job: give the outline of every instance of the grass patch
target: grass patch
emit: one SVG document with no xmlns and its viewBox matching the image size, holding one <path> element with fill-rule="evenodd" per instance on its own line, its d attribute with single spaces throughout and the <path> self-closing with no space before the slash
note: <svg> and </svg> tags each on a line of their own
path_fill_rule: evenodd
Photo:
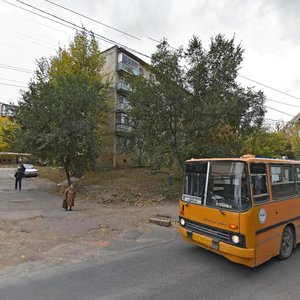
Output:
<svg viewBox="0 0 300 300">
<path fill-rule="evenodd" d="M 158 203 L 167 199 L 177 201 L 181 197 L 182 189 L 182 180 L 174 180 L 172 187 L 168 183 L 168 175 L 162 172 L 154 173 L 146 168 L 128 168 L 130 169 L 106 170 L 101 169 L 93 171 L 88 171 L 77 181 L 74 184 L 77 190 L 77 195 L 86 201 L 96 201 L 100 203 L 120 203 L 131 204 L 141 206 L 145 206 Z M 62 168 L 44 167 L 40 169 L 40 175 L 56 183 L 60 183 L 66 179 Z"/>
<path fill-rule="evenodd" d="M 40 167 L 38 168 L 39 174 L 39 176 L 46 178 L 51 181 L 55 183 L 59 183 L 67 179 L 63 168 L 59 167 L 54 167 L 48 166 L 50 167 Z"/>
</svg>

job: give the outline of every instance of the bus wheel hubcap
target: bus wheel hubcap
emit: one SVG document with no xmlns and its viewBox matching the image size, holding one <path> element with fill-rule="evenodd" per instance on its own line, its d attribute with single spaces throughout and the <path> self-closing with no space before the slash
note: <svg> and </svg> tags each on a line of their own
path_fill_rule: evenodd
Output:
<svg viewBox="0 0 300 300">
<path fill-rule="evenodd" d="M 285 253 L 289 252 L 289 251 L 291 244 L 291 238 L 289 234 L 290 233 L 285 232 L 282 240 L 282 251 Z"/>
</svg>

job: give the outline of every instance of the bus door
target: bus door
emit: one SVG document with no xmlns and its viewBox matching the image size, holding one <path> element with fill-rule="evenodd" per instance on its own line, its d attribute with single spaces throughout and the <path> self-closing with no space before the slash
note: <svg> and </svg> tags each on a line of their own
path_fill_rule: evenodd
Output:
<svg viewBox="0 0 300 300">
<path fill-rule="evenodd" d="M 250 168 L 252 193 L 253 195 L 254 207 L 251 213 L 251 220 L 247 223 L 252 224 L 252 233 L 254 237 L 256 256 L 256 266 L 277 255 L 280 244 L 280 234 L 278 228 L 272 228 L 270 227 L 274 221 L 275 210 L 274 207 L 270 201 L 270 195 L 268 181 L 268 174 L 267 165 L 264 163 L 251 163 Z"/>
</svg>

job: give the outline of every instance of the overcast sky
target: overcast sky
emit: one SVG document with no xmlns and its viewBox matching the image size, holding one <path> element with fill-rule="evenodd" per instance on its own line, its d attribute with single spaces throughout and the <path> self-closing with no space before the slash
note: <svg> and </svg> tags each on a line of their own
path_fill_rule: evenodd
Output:
<svg viewBox="0 0 300 300">
<path fill-rule="evenodd" d="M 24 4 L 28 4 L 68 21 L 79 25 L 83 24 L 86 28 L 100 35 L 150 56 L 155 50 L 157 43 L 150 39 L 160 40 L 165 37 L 173 47 L 186 46 L 193 35 L 200 37 L 204 46 L 208 47 L 211 37 L 221 33 L 230 39 L 234 34 L 237 43 L 241 43 L 245 50 L 244 59 L 239 74 L 253 81 L 238 77 L 238 81 L 244 86 L 250 86 L 263 90 L 268 99 L 266 104 L 269 108 L 266 117 L 270 119 L 288 121 L 300 111 L 300 1 L 292 0 L 153 0 L 52 0 L 52 2 L 73 10 L 126 33 L 130 36 L 86 19 L 54 5 L 45 0 L 0 0 L 0 24 L 1 28 L 0 47 L 0 103 L 18 102 L 20 86 L 25 89 L 35 69 L 35 61 L 42 57 L 48 58 L 56 53 L 59 46 L 67 46 L 74 36 L 74 30 L 41 17 L 30 13 L 24 9 L 52 18 Z M 293 96 L 292 97 L 265 87 L 252 81 L 261 83 Z M 102 51 L 113 45 L 111 43 L 100 41 Z M 140 56 L 148 63 L 148 58 Z"/>
</svg>

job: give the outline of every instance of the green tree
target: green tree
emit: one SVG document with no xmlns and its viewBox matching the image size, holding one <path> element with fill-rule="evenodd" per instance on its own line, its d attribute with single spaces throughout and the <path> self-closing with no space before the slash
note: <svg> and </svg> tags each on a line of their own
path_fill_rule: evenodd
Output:
<svg viewBox="0 0 300 300">
<path fill-rule="evenodd" d="M 142 145 L 146 154 L 152 164 L 159 168 L 162 163 L 171 162 L 174 158 L 182 165 L 184 158 L 182 155 L 184 129 L 182 125 L 183 117 L 183 113 L 186 109 L 186 98 L 190 96 L 188 92 L 184 87 L 184 74 L 180 64 L 180 60 L 182 56 L 182 50 L 174 51 L 170 51 L 168 43 L 164 40 L 158 47 L 158 51 L 152 57 L 152 65 L 149 70 L 155 79 L 150 80 L 141 76 L 139 77 L 132 76 L 129 80 L 133 87 L 133 91 L 130 96 L 130 101 L 132 108 L 130 116 L 133 126 L 132 136 L 134 137 L 140 150 Z"/>
<path fill-rule="evenodd" d="M 291 144 L 291 148 L 295 156 L 295 158 L 299 160 L 300 158 L 300 139 L 299 135 L 300 129 L 300 125 L 298 124 L 294 124 L 288 131 L 288 136 Z"/>
<path fill-rule="evenodd" d="M 22 136 L 22 146 L 37 157 L 57 162 L 64 167 L 67 179 L 70 184 L 70 173 L 81 173 L 84 169 L 93 167 L 99 152 L 102 138 L 106 128 L 105 121 L 108 113 L 107 96 L 108 83 L 104 81 L 101 75 L 104 59 L 100 51 L 98 44 L 93 35 L 83 31 L 77 33 L 67 49 L 59 49 L 56 55 L 49 59 L 43 58 L 38 61 L 34 79 L 29 83 L 29 91 L 24 92 L 18 108 L 16 119 L 21 128 Z"/>
<path fill-rule="evenodd" d="M 181 165 L 185 159 L 190 157 L 231 156 L 240 155 L 246 138 L 261 127 L 265 111 L 264 105 L 265 97 L 261 91 L 256 92 L 251 88 L 242 88 L 236 80 L 244 51 L 240 45 L 235 46 L 234 38 L 227 40 L 221 35 L 212 38 L 208 52 L 204 49 L 201 42 L 197 37 L 193 37 L 185 51 L 183 49 L 173 50 L 164 39 L 158 46 L 156 53 L 153 54 L 149 70 L 154 76 L 153 80 L 131 76 L 129 79 L 132 89 L 130 96 L 132 107 L 130 114 L 133 125 L 132 135 L 138 140 L 143 142 L 143 149 L 149 156 L 159 158 L 161 165 L 176 162 Z"/>
<path fill-rule="evenodd" d="M 0 152 L 11 151 L 17 150 L 15 148 L 15 133 L 18 129 L 17 125 L 11 118 L 7 117 L 0 117 Z"/>
<path fill-rule="evenodd" d="M 294 158 L 294 153 L 292 147 L 291 139 L 288 134 L 284 131 L 279 131 L 277 132 L 271 131 L 266 128 L 262 127 L 262 128 L 258 130 L 254 133 L 248 137 L 244 144 L 243 152 L 259 156 L 263 156 L 275 158 L 280 158 L 283 156 L 287 156 L 290 158 Z"/>
<path fill-rule="evenodd" d="M 188 113 L 193 122 L 186 122 L 187 133 L 190 138 L 192 151 L 191 155 L 204 156 L 215 156 L 219 157 L 238 156 L 242 154 L 241 152 L 245 139 L 256 130 L 262 126 L 265 110 L 264 105 L 265 97 L 261 91 L 257 92 L 250 88 L 244 88 L 240 86 L 236 80 L 244 52 L 240 44 L 236 46 L 234 37 L 228 40 L 220 34 L 211 39 L 211 43 L 208 51 L 204 50 L 201 42 L 197 37 L 193 37 L 189 44 L 185 57 L 188 63 L 188 70 L 186 74 L 187 85 L 192 94 L 189 105 L 192 109 Z"/>
</svg>

